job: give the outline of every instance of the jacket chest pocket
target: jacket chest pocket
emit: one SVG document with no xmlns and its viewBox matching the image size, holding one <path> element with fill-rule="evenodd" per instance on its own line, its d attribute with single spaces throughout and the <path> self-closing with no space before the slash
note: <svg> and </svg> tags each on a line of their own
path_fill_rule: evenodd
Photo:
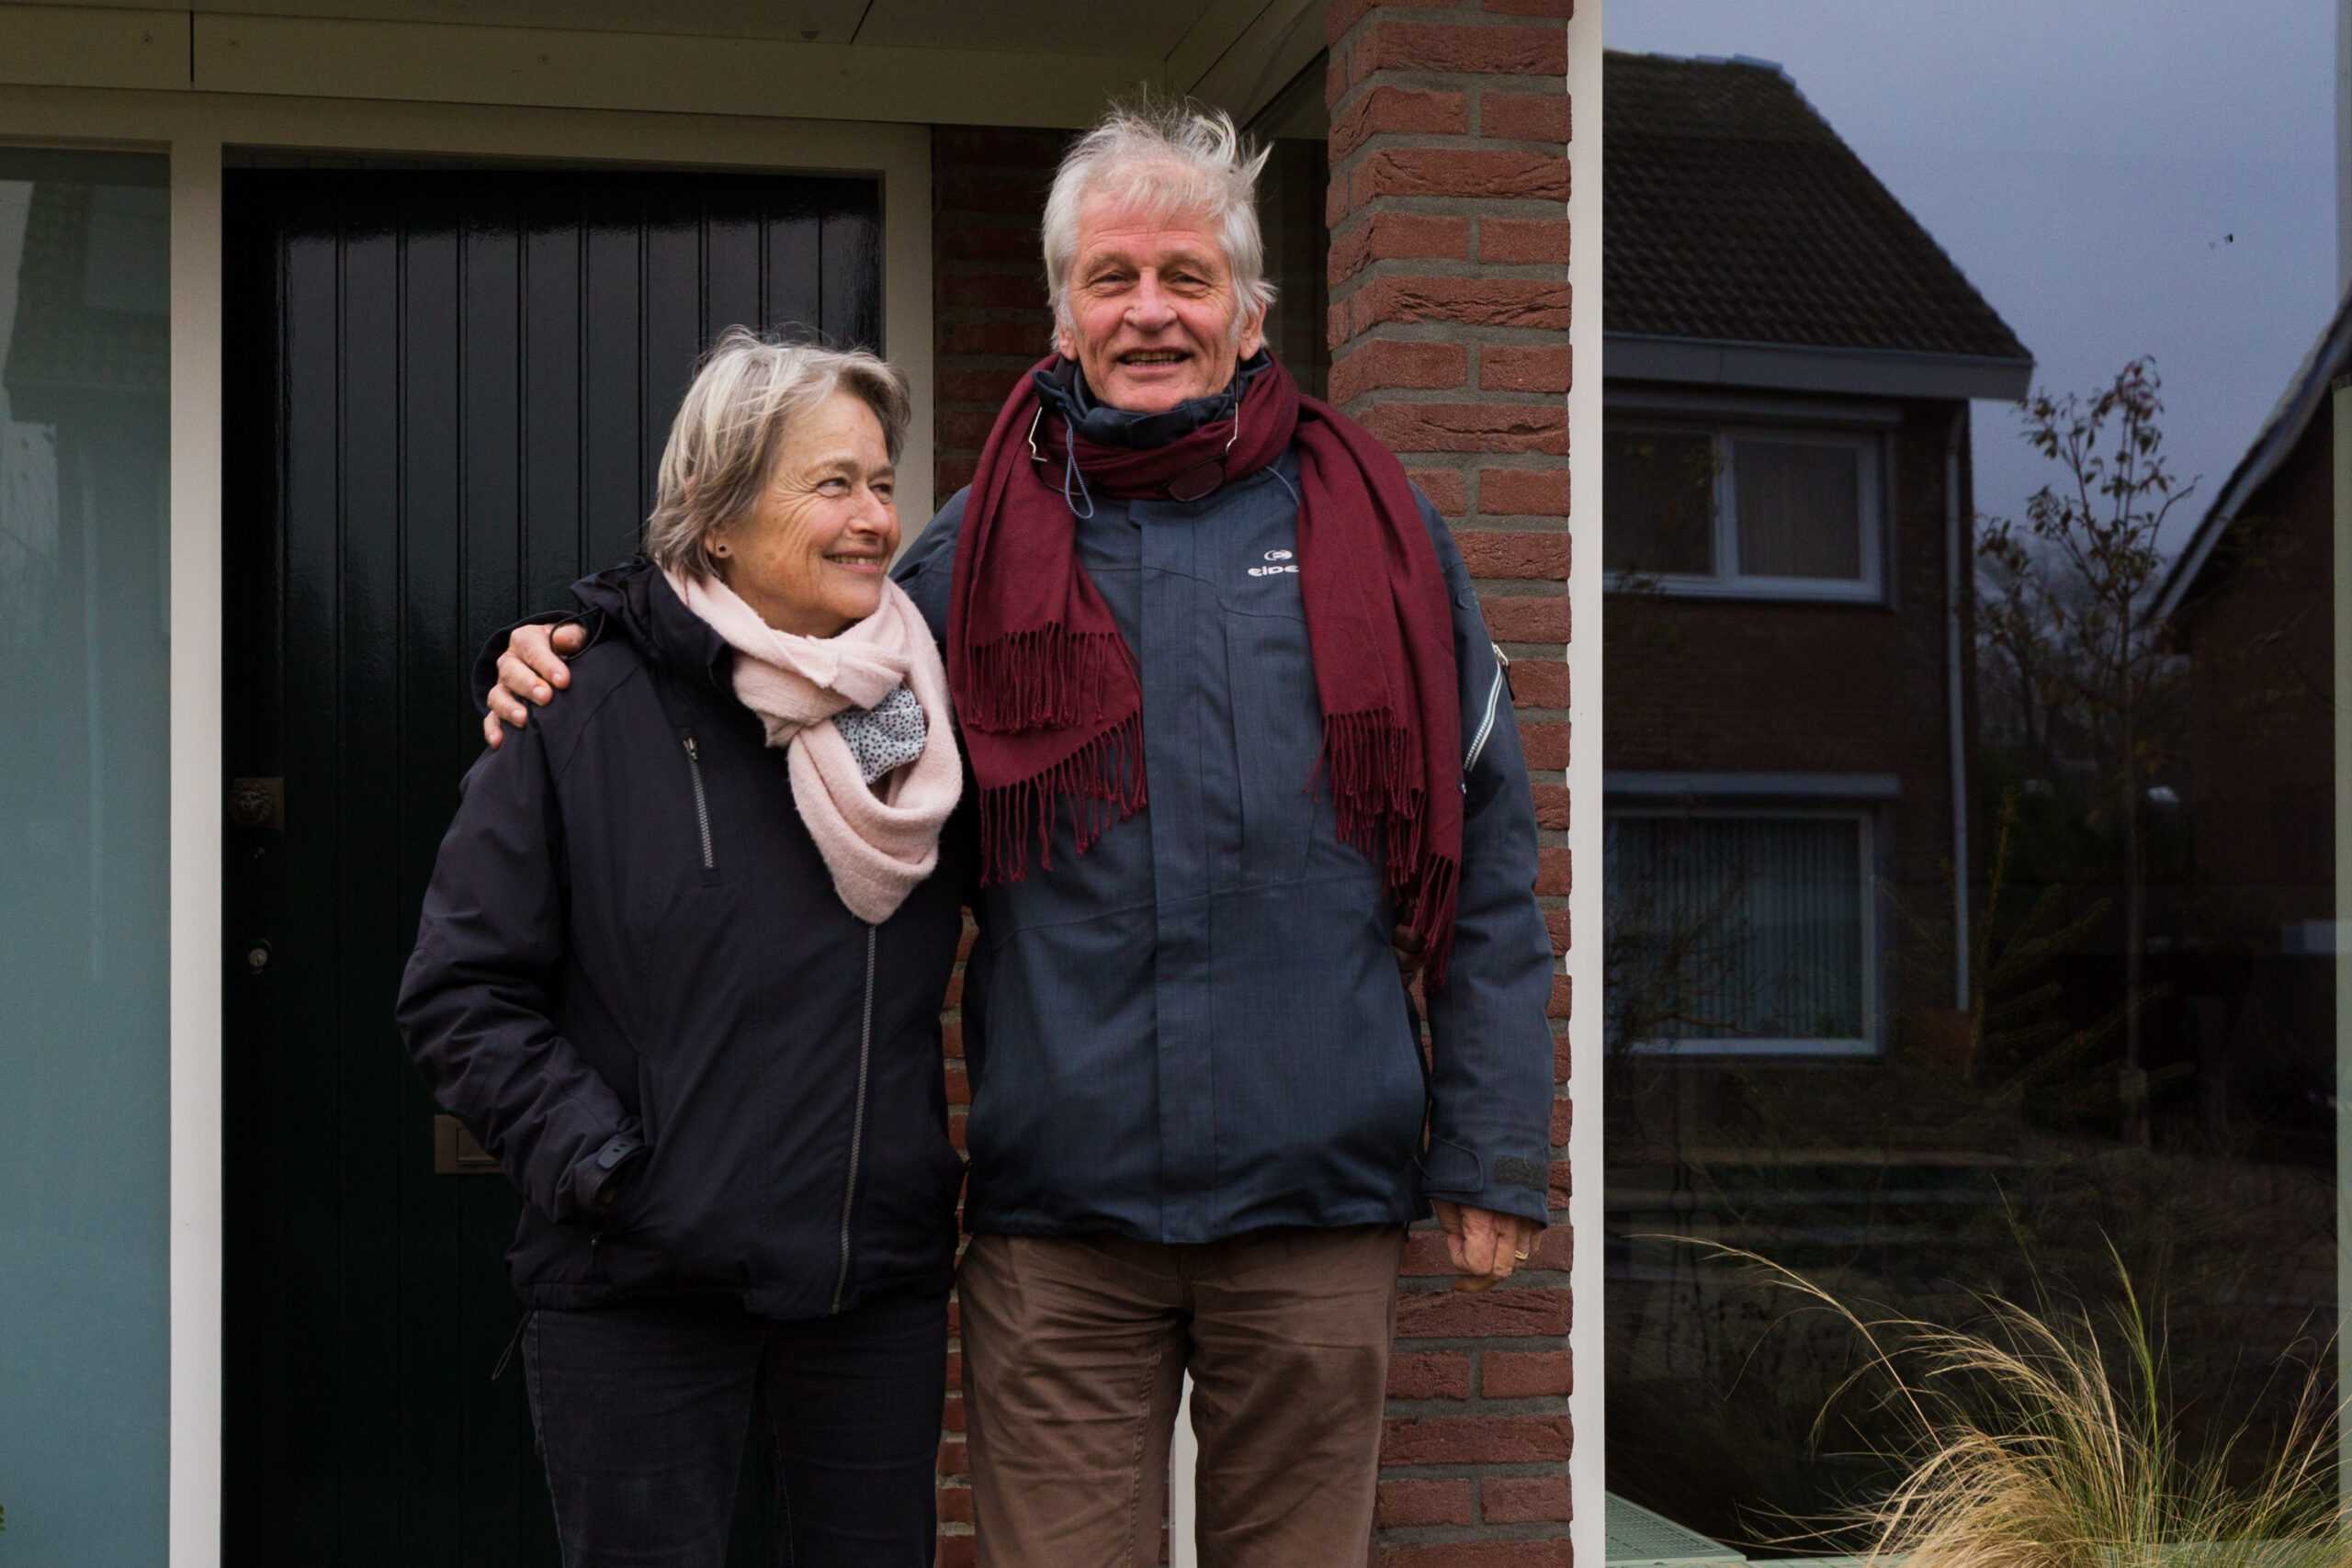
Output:
<svg viewBox="0 0 2352 1568">
<path fill-rule="evenodd" d="M 1295 881 L 1306 874 L 1327 806 L 1317 798 L 1316 772 L 1321 750 L 1322 718 L 1309 640 L 1295 573 L 1284 573 L 1261 595 L 1220 593 L 1222 628 L 1239 799 L 1241 833 L 1240 878 L 1244 886 Z"/>
</svg>

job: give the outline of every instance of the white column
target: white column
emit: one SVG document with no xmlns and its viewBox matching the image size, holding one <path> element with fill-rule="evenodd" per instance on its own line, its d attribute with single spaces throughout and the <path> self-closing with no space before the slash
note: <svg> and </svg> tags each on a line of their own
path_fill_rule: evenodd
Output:
<svg viewBox="0 0 2352 1568">
<path fill-rule="evenodd" d="M 1571 986 L 1570 1080 L 1573 1118 L 1568 1151 L 1572 1188 L 1569 1209 L 1575 1252 L 1569 1276 L 1575 1312 L 1570 1345 L 1572 1369 L 1571 1540 L 1576 1563 L 1599 1568 L 1605 1562 L 1604 1153 L 1601 1100 L 1604 1046 L 1603 883 L 1602 529 L 1603 254 L 1601 239 L 1603 0 L 1580 0 L 1568 24 L 1567 85 L 1572 106 L 1570 244 L 1574 373 L 1568 405 L 1571 459 L 1571 675 L 1570 845 L 1572 853 L 1571 942 L 1566 964 Z"/>
<path fill-rule="evenodd" d="M 223 1175 L 222 1171 L 222 722 L 220 318 L 221 154 L 215 140 L 187 139 L 171 145 L 170 225 L 169 602 L 170 890 L 170 1436 L 168 1529 L 170 1568 L 218 1568 L 220 1547 Z"/>
</svg>

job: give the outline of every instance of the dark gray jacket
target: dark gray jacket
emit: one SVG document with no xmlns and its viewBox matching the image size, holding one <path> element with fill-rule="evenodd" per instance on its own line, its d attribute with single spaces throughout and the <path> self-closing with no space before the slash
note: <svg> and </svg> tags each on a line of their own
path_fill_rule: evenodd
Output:
<svg viewBox="0 0 2352 1568">
<path fill-rule="evenodd" d="M 1077 855 L 1062 825 L 1047 869 L 978 894 L 979 939 L 967 967 L 963 1028 L 973 1088 L 967 1224 L 974 1231 L 1059 1235 L 1107 1230 L 1158 1242 L 1199 1242 L 1275 1224 L 1322 1226 L 1411 1220 L 1436 1196 L 1543 1220 L 1545 1216 L 1555 1049 L 1546 1019 L 1553 968 L 1548 935 L 1532 894 L 1537 843 L 1526 769 L 1509 700 L 1466 571 L 1442 518 L 1421 503 L 1453 594 L 1466 762 L 1464 863 L 1450 982 L 1430 1005 L 1433 1064 L 1425 1076 L 1390 942 L 1395 919 L 1377 866 L 1338 839 L 1329 798 L 1310 790 L 1323 728 L 1295 570 L 1296 459 L 1290 457 L 1193 504 L 1094 498 L 1077 546 L 1140 668 L 1149 805 Z M 956 496 L 908 551 L 896 573 L 943 637 L 965 496 Z"/>
<path fill-rule="evenodd" d="M 472 768 L 435 871 L 396 1010 L 402 1035 L 435 1095 L 480 1138 L 527 1200 L 509 1258 L 517 1290 L 530 1306 L 581 1309 L 648 1295 L 724 1295 L 762 1316 L 801 1319 L 849 1309 L 874 1292 L 948 1289 L 962 1164 L 948 1138 L 938 1011 L 961 931 L 959 878 L 946 870 L 919 885 L 889 919 L 873 927 L 847 910 L 794 803 L 786 757 L 731 691 L 732 651 L 641 562 L 583 580 L 573 591 L 597 630 L 566 694 Z"/>
</svg>

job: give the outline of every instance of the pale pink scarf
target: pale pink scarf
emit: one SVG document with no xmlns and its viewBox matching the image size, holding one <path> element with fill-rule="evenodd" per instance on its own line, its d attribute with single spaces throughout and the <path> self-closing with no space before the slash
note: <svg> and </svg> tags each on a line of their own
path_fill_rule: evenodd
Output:
<svg viewBox="0 0 2352 1568">
<path fill-rule="evenodd" d="M 936 865 L 940 833 L 960 795 L 962 777 L 943 663 L 922 614 L 902 589 L 886 579 L 882 602 L 876 613 L 828 639 L 778 632 L 722 581 L 666 573 L 673 592 L 737 652 L 732 677 L 736 696 L 763 719 L 770 747 L 786 747 L 795 804 L 826 863 L 842 903 L 863 920 L 879 924 Z M 926 737 L 922 755 L 868 785 L 848 742 L 830 719 L 847 708 L 870 709 L 903 682 L 925 715 Z"/>
</svg>

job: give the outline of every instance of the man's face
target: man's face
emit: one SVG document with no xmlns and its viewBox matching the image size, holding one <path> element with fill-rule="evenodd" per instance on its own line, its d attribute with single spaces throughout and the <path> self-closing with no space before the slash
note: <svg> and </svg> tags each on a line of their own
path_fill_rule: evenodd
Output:
<svg viewBox="0 0 2352 1568">
<path fill-rule="evenodd" d="M 1213 220 L 1205 212 L 1159 220 L 1097 198 L 1081 206 L 1077 253 L 1069 285 L 1069 324 L 1057 326 L 1057 345 L 1064 355 L 1079 362 L 1094 394 L 1114 409 L 1154 413 L 1220 390 L 1231 380 L 1239 358 L 1255 354 L 1263 340 L 1263 310 L 1251 310 L 1238 340 L 1230 329 L 1241 304 Z"/>
</svg>

